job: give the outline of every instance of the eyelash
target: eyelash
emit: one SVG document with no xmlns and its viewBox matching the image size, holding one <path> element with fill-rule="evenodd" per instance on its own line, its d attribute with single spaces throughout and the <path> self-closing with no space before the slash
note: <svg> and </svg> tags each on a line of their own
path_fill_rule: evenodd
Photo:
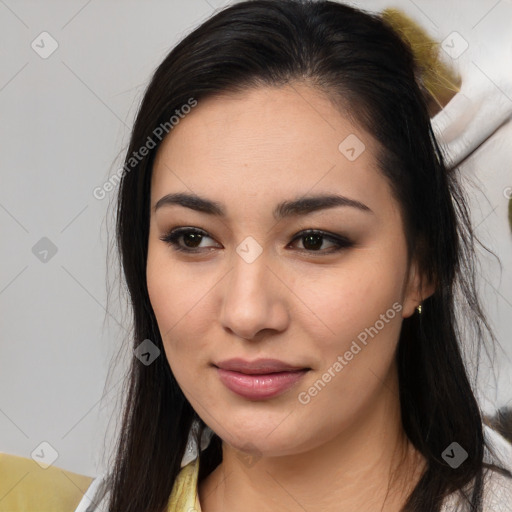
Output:
<svg viewBox="0 0 512 512">
<path fill-rule="evenodd" d="M 294 237 L 290 243 L 294 242 L 309 235 L 318 235 L 326 239 L 335 244 L 335 246 L 327 250 L 319 250 L 297 249 L 302 253 L 326 255 L 338 252 L 351 247 L 355 244 L 345 237 L 335 236 L 320 230 L 308 229 L 300 232 Z M 185 234 L 192 233 L 202 235 L 211 238 L 204 230 L 193 228 L 184 227 L 172 230 L 159 239 L 171 246 L 173 250 L 190 254 L 201 253 L 205 248 L 198 248 L 194 249 L 181 247 L 178 242 L 179 238 Z"/>
</svg>

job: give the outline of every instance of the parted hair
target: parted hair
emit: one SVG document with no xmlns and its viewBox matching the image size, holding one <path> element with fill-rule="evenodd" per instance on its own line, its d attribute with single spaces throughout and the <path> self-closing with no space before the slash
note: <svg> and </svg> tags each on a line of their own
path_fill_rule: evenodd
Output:
<svg viewBox="0 0 512 512">
<path fill-rule="evenodd" d="M 478 299 L 475 282 L 475 238 L 458 171 L 447 169 L 431 126 L 426 97 L 411 48 L 381 16 L 333 1 L 286 0 L 256 0 L 239 2 L 215 13 L 180 41 L 156 69 L 145 92 L 135 120 L 125 161 L 148 140 L 154 130 L 192 97 L 200 104 L 205 98 L 242 91 L 261 86 L 277 86 L 302 81 L 327 93 L 339 110 L 378 141 L 377 162 L 400 207 L 404 225 L 409 261 L 416 257 L 425 278 L 435 284 L 435 292 L 423 302 L 422 313 L 404 319 L 396 353 L 402 421 L 405 434 L 428 462 L 425 471 L 401 512 L 438 512 L 446 495 L 459 490 L 465 495 L 464 511 L 481 511 L 485 471 L 499 471 L 499 460 L 490 465 L 484 462 L 485 440 L 482 423 L 482 416 L 463 355 L 463 345 L 472 344 L 478 349 L 495 341 Z M 193 423 L 199 425 L 196 440 L 198 447 L 205 425 L 185 397 L 164 356 L 147 366 L 132 358 L 115 458 L 109 478 L 109 512 L 164 512 L 177 477 Z M 116 242 L 129 296 L 133 325 L 130 343 L 134 349 L 142 340 L 151 339 L 164 354 L 162 340 L 148 294 L 146 273 L 149 227 L 149 207 L 152 166 L 161 141 L 120 180 L 116 211 Z M 215 433 L 209 445 L 200 455 L 200 480 L 222 462 L 222 441 Z M 447 464 L 441 454 L 454 440 L 468 452 L 468 459 L 455 470 Z M 462 316 L 468 325 L 460 327 Z"/>
</svg>

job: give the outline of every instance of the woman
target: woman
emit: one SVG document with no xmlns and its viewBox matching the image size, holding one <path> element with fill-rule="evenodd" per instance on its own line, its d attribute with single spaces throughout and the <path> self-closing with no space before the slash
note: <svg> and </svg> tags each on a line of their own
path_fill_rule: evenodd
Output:
<svg viewBox="0 0 512 512">
<path fill-rule="evenodd" d="M 494 510 L 492 500 L 506 505 L 512 496 L 510 472 L 494 451 L 502 440 L 485 426 L 461 355 L 461 344 L 494 339 L 478 303 L 474 284 L 473 237 L 466 205 L 455 172 L 448 172 L 432 131 L 427 106 L 429 99 L 410 49 L 383 19 L 337 3 L 259 0 L 236 4 L 210 18 L 175 47 L 157 69 L 143 99 L 132 133 L 119 192 L 117 234 L 122 264 L 133 307 L 135 352 L 115 465 L 107 486 L 109 511 L 222 510 L 395 511 Z M 190 432 L 198 446 L 206 431 L 212 435 L 207 448 L 182 467 Z M 457 316 L 472 324 L 463 338 Z"/>
</svg>

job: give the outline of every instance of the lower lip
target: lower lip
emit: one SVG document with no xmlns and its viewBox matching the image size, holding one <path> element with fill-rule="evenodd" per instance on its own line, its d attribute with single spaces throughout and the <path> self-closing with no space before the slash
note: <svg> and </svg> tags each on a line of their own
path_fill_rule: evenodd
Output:
<svg viewBox="0 0 512 512">
<path fill-rule="evenodd" d="M 274 397 L 283 393 L 292 387 L 306 374 L 308 370 L 294 371 L 285 371 L 271 374 L 253 375 L 244 374 L 239 372 L 218 368 L 217 371 L 220 379 L 226 387 L 235 393 L 245 398 L 252 399 L 265 399 Z"/>
</svg>

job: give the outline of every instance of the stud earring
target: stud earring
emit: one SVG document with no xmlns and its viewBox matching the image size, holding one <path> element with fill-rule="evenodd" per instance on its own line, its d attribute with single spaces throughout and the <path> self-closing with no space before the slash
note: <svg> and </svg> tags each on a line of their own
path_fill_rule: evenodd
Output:
<svg viewBox="0 0 512 512">
<path fill-rule="evenodd" d="M 422 313 L 422 304 L 419 304 L 416 309 L 419 315 L 420 314 Z"/>
</svg>

